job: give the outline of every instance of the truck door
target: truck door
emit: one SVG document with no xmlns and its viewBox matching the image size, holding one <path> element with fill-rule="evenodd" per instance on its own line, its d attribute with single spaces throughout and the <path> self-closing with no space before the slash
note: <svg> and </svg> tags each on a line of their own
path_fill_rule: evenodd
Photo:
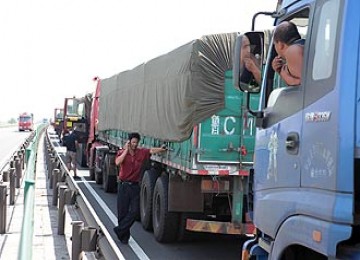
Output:
<svg viewBox="0 0 360 260">
<path fill-rule="evenodd" d="M 301 137 L 303 124 L 304 92 L 304 70 L 303 68 L 301 84 L 297 86 L 287 86 L 272 69 L 271 59 L 267 64 L 264 77 L 268 78 L 266 88 L 272 90 L 268 98 L 263 98 L 261 106 L 265 107 L 265 117 L 261 128 L 257 129 L 255 155 L 255 180 L 254 188 L 257 194 L 255 202 L 255 224 L 260 224 L 263 231 L 270 235 L 275 236 L 276 230 L 274 223 L 278 223 L 287 212 L 293 211 L 296 205 L 293 201 L 296 201 L 297 191 L 301 184 Z M 304 51 L 309 43 L 306 38 L 309 20 L 309 7 L 298 10 L 291 16 L 291 20 L 297 27 L 305 42 Z M 271 53 L 274 58 L 277 54 L 273 47 Z M 307 55 L 303 56 L 303 64 L 307 63 Z M 268 221 L 260 220 L 264 216 L 268 216 Z M 269 224 L 264 226 L 265 222 Z"/>
<path fill-rule="evenodd" d="M 339 0 L 321 1 L 317 2 L 318 14 L 314 19 L 314 29 L 312 30 L 310 52 L 308 66 L 308 70 L 305 87 L 304 123 L 301 140 L 303 149 L 302 160 L 302 173 L 301 186 L 321 189 L 336 190 L 336 166 L 338 145 L 337 143 L 339 134 L 337 117 L 338 101 L 336 101 L 338 94 L 333 91 L 336 83 L 336 63 L 337 61 L 336 48 L 339 37 L 340 39 L 338 25 L 340 21 L 339 15 L 341 8 Z M 352 46 L 352 53 L 356 53 L 356 47 Z M 356 67 L 356 61 L 353 65 L 348 67 Z M 350 63 L 351 59 L 346 62 Z M 349 83 L 348 86 L 354 85 Z"/>
</svg>

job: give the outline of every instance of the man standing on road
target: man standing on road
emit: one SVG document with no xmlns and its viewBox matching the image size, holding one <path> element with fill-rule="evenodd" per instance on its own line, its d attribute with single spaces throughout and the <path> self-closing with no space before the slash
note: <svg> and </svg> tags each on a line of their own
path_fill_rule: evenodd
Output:
<svg viewBox="0 0 360 260">
<path fill-rule="evenodd" d="M 120 165 L 120 170 L 118 178 L 118 192 L 117 197 L 118 219 L 118 225 L 113 229 L 122 244 L 128 244 L 130 236 L 130 229 L 139 214 L 140 200 L 140 174 L 141 168 L 144 162 L 149 159 L 151 154 L 159 153 L 167 150 L 164 148 L 153 148 L 149 149 L 145 148 L 138 148 L 138 144 L 140 140 L 140 135 L 137 133 L 129 133 L 129 139 L 123 148 L 124 149 L 119 150 L 115 161 L 116 165 Z"/>
<path fill-rule="evenodd" d="M 63 147 L 64 145 L 67 149 L 66 154 L 66 160 L 67 166 L 69 171 L 73 170 L 74 174 L 74 179 L 77 179 L 78 177 L 76 171 L 76 152 L 78 144 L 77 138 L 73 130 L 70 134 L 68 130 L 64 130 L 62 141 Z"/>
</svg>

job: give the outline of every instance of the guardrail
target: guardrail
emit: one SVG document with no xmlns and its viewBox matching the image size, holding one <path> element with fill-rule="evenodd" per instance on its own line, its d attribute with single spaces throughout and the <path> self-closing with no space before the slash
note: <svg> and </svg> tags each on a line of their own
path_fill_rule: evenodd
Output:
<svg viewBox="0 0 360 260">
<path fill-rule="evenodd" d="M 49 187 L 53 189 L 53 205 L 58 205 L 58 235 L 64 235 L 65 221 L 65 207 L 72 207 L 74 211 L 79 211 L 79 215 L 83 216 L 82 220 L 72 222 L 72 259 L 81 259 L 83 252 L 95 251 L 98 258 L 111 259 L 124 259 L 119 249 L 108 232 L 105 226 L 101 221 L 83 193 L 69 172 L 64 161 L 64 152 L 59 147 L 57 135 L 53 132 L 47 131 L 45 146 L 45 155 L 48 175 Z"/>
<path fill-rule="evenodd" d="M 35 131 L 32 140 L 26 149 L 25 159 L 26 163 L 26 169 L 24 177 L 25 181 L 24 194 L 24 210 L 20 240 L 18 255 L 18 259 L 24 260 L 27 259 L 32 259 L 32 245 L 34 228 L 33 224 L 34 222 L 35 188 L 35 176 L 37 152 L 38 147 L 39 139 L 45 129 L 45 125 L 39 125 Z"/>
<path fill-rule="evenodd" d="M 36 133 L 37 132 L 32 132 L 16 150 L 4 164 L 0 166 L 0 234 L 5 234 L 7 225 L 7 190 L 9 187 L 9 204 L 14 206 L 15 202 L 15 195 L 16 189 L 20 188 L 23 177 L 22 172 L 25 168 L 25 149 L 27 149 L 30 143 L 33 139 Z"/>
</svg>

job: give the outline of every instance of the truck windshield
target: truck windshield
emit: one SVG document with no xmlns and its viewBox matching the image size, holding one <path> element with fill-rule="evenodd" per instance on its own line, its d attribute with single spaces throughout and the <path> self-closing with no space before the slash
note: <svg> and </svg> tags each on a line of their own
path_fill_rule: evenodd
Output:
<svg viewBox="0 0 360 260">
<path fill-rule="evenodd" d="M 56 109 L 55 113 L 56 117 L 56 119 L 63 119 L 63 113 L 62 109 Z"/>
<path fill-rule="evenodd" d="M 20 117 L 19 121 L 22 122 L 27 122 L 31 121 L 31 117 L 29 116 L 27 117 Z"/>
<path fill-rule="evenodd" d="M 68 99 L 67 102 L 67 115 L 70 116 L 74 116 L 83 117 L 85 112 L 84 109 L 84 103 L 81 101 L 77 99 Z"/>
</svg>

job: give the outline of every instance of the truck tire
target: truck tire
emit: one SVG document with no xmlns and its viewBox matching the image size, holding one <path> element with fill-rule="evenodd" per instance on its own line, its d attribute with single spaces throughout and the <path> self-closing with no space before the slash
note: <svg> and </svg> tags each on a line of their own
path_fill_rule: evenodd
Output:
<svg viewBox="0 0 360 260">
<path fill-rule="evenodd" d="M 203 217 L 201 213 L 185 213 L 185 212 L 180 214 L 179 227 L 178 233 L 177 236 L 177 241 L 182 242 L 188 242 L 194 240 L 195 236 L 194 232 L 193 232 L 186 230 L 186 221 L 188 218 L 193 219 L 203 219 Z"/>
<path fill-rule="evenodd" d="M 95 168 L 95 180 L 96 184 L 103 184 L 103 171 L 100 170 Z"/>
<path fill-rule="evenodd" d="M 78 163 L 82 168 L 86 168 L 87 166 L 86 149 L 86 145 L 81 143 L 78 148 L 77 154 L 77 158 L 76 159 Z"/>
<path fill-rule="evenodd" d="M 155 184 L 159 174 L 157 173 L 155 169 L 145 170 L 142 180 L 141 184 L 140 199 L 140 216 L 142 225 L 145 230 L 152 230 L 152 215 L 153 197 Z"/>
<path fill-rule="evenodd" d="M 81 167 L 86 168 L 87 166 L 87 161 L 86 154 L 82 151 L 83 152 L 81 158 L 82 156 L 81 161 Z"/>
<path fill-rule="evenodd" d="M 153 203 L 153 223 L 154 235 L 157 241 L 165 243 L 167 242 L 171 242 L 176 241 L 179 222 L 179 213 L 168 212 L 168 177 L 165 173 L 157 179 L 154 190 Z"/>
<path fill-rule="evenodd" d="M 103 184 L 103 188 L 105 192 L 114 192 L 117 186 L 115 185 L 117 184 L 116 179 L 116 172 L 115 175 L 110 175 L 113 174 L 116 170 L 116 166 L 114 161 L 111 155 L 107 154 L 105 157 L 105 161 L 102 177 Z"/>
<path fill-rule="evenodd" d="M 94 166 L 90 166 L 89 169 L 89 176 L 91 180 L 94 180 L 95 178 L 95 170 Z"/>
<path fill-rule="evenodd" d="M 89 158 L 89 176 L 91 180 L 95 180 L 95 162 L 94 164 L 95 160 L 95 149 L 94 151 L 93 149 L 92 154 Z"/>
</svg>

